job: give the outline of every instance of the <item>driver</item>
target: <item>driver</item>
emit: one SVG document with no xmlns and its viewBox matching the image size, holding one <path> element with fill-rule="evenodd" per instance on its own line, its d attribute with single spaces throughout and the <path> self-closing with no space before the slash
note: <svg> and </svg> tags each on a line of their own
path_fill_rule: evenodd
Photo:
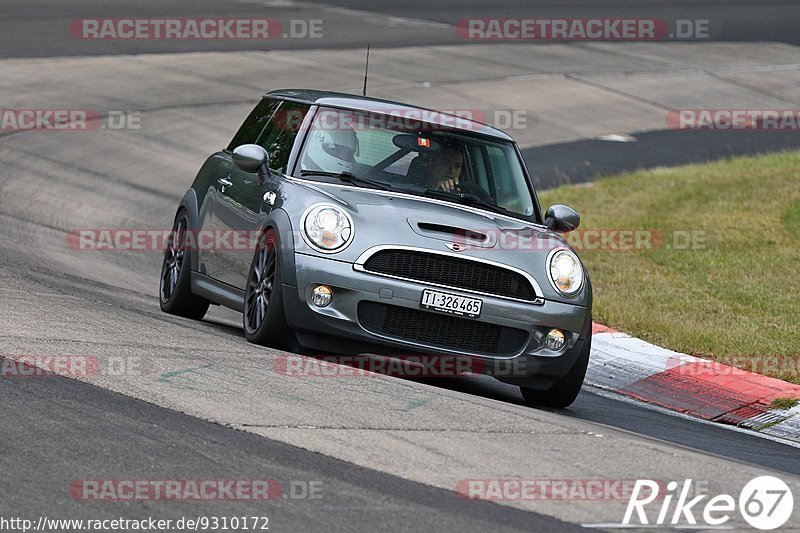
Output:
<svg viewBox="0 0 800 533">
<path fill-rule="evenodd" d="M 460 150 L 455 146 L 448 144 L 442 144 L 440 151 L 429 154 L 421 154 L 418 158 L 423 167 L 419 169 L 417 178 L 421 180 L 425 187 L 436 190 L 441 190 L 449 192 L 454 191 L 458 186 L 463 164 L 463 157 Z"/>
</svg>

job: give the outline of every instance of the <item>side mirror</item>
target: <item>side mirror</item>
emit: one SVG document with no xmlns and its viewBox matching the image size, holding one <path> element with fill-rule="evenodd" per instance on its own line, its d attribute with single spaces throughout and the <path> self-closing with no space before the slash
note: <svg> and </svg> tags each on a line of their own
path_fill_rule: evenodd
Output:
<svg viewBox="0 0 800 533">
<path fill-rule="evenodd" d="M 575 210 L 568 206 L 560 204 L 556 204 L 547 209 L 545 217 L 545 225 L 551 230 L 560 233 L 568 233 L 578 228 L 580 224 L 580 216 Z"/>
<path fill-rule="evenodd" d="M 243 171 L 253 173 L 258 172 L 259 176 L 265 176 L 269 175 L 269 156 L 266 150 L 261 146 L 254 144 L 246 144 L 235 148 L 232 154 L 232 159 L 234 164 Z"/>
</svg>

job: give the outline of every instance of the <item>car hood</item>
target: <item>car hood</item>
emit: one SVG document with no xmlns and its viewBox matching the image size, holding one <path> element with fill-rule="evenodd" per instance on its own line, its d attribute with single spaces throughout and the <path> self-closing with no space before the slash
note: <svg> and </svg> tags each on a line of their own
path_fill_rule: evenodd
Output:
<svg viewBox="0 0 800 533">
<path fill-rule="evenodd" d="M 333 255 L 316 252 L 296 238 L 295 245 L 299 252 L 327 256 L 341 261 L 354 262 L 367 250 L 376 246 L 389 245 L 413 247 L 480 259 L 503 264 L 526 271 L 536 279 L 545 299 L 571 302 L 583 305 L 584 295 L 571 299 L 566 299 L 555 291 L 549 282 L 547 260 L 549 253 L 555 248 L 571 248 L 561 236 L 541 226 L 474 208 L 442 200 L 350 186 L 309 182 L 297 180 L 292 182 L 292 187 L 304 189 L 303 193 L 295 195 L 288 190 L 284 191 L 282 208 L 287 211 L 295 229 L 302 232 L 302 215 L 312 204 L 329 203 L 345 209 L 352 219 L 355 231 L 350 245 L 343 251 Z"/>
</svg>

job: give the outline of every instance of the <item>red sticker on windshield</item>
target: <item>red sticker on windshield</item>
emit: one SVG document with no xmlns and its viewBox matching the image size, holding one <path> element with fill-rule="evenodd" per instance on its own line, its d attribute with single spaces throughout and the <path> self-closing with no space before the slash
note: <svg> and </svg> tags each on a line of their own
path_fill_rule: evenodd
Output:
<svg viewBox="0 0 800 533">
<path fill-rule="evenodd" d="M 431 147 L 431 143 L 430 139 L 420 138 L 418 138 L 418 146 L 422 147 L 429 148 Z"/>
</svg>

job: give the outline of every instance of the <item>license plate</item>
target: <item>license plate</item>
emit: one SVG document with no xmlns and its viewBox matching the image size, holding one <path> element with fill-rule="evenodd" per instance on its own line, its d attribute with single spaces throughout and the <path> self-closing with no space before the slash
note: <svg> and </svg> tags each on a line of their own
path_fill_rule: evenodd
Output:
<svg viewBox="0 0 800 533">
<path fill-rule="evenodd" d="M 422 294 L 421 307 L 425 309 L 459 316 L 463 316 L 471 318 L 476 318 L 480 316 L 482 301 L 481 299 L 465 297 L 438 291 L 428 289 L 424 289 Z"/>
</svg>

